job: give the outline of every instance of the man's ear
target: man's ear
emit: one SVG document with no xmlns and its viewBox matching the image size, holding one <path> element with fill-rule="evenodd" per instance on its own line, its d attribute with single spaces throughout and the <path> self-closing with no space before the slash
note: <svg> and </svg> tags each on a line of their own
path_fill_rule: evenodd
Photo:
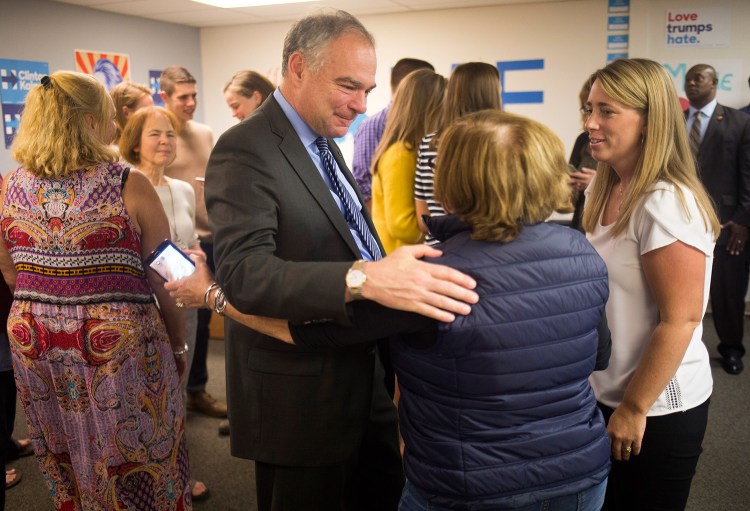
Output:
<svg viewBox="0 0 750 511">
<path fill-rule="evenodd" d="M 169 97 L 167 93 L 165 91 L 161 90 L 160 89 L 159 94 L 160 96 L 166 105 Z"/>
<path fill-rule="evenodd" d="M 290 55 L 287 65 L 288 76 L 292 76 L 298 80 L 301 79 L 306 69 L 305 57 L 298 51 Z"/>
</svg>

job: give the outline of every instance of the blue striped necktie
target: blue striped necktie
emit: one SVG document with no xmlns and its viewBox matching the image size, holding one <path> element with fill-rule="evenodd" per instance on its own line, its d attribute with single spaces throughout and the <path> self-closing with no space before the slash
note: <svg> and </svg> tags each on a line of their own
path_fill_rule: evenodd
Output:
<svg viewBox="0 0 750 511">
<path fill-rule="evenodd" d="M 333 190 L 340 199 L 344 209 L 343 213 L 347 223 L 354 226 L 366 248 L 370 253 L 373 260 L 378 260 L 382 258 L 380 250 L 366 222 L 364 217 L 351 196 L 341 182 L 337 175 L 335 162 L 332 154 L 328 146 L 327 140 L 323 137 L 319 137 L 314 141 L 319 151 L 324 170 L 328 176 Z"/>
</svg>

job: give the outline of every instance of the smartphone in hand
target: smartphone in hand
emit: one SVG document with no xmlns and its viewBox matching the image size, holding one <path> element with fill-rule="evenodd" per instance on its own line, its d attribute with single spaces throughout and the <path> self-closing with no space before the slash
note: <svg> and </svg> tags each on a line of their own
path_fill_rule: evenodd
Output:
<svg viewBox="0 0 750 511">
<path fill-rule="evenodd" d="M 192 260 L 177 247 L 174 243 L 165 238 L 146 259 L 146 264 L 155 271 L 166 281 L 177 280 L 186 277 L 193 273 L 195 269 L 195 265 Z"/>
</svg>

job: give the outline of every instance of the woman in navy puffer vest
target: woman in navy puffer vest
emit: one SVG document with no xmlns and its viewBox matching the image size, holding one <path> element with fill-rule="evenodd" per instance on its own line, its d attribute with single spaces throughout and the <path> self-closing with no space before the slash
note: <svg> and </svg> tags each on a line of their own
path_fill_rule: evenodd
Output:
<svg viewBox="0 0 750 511">
<path fill-rule="evenodd" d="M 610 443 L 588 379 L 593 370 L 606 367 L 607 353 L 597 367 L 598 326 L 608 294 L 606 266 L 581 233 L 565 227 L 544 223 L 524 226 L 514 241 L 504 244 L 472 240 L 469 226 L 449 215 L 429 221 L 430 231 L 445 243 L 437 247 L 446 254 L 435 261 L 459 269 L 475 278 L 480 299 L 469 315 L 439 326 L 436 342 L 426 349 L 401 342 L 392 352 L 400 389 L 399 413 L 405 445 L 405 472 L 410 485 L 434 505 L 453 509 L 513 509 L 568 495 L 575 505 L 564 509 L 578 509 L 578 494 L 599 486 L 608 475 Z M 599 503 L 583 509 L 599 509 Z"/>
</svg>

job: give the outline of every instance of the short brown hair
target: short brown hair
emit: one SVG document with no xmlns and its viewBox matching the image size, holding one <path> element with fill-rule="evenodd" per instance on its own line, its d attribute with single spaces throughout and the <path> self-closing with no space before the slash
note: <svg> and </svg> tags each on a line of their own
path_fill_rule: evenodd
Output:
<svg viewBox="0 0 750 511">
<path fill-rule="evenodd" d="M 497 110 L 486 110 L 465 116 L 447 128 L 443 135 L 435 169 L 435 196 L 447 210 L 472 226 L 472 238 L 478 240 L 509 242 L 520 233 L 523 225 L 544 221 L 555 211 L 572 211 L 568 183 L 568 167 L 562 142 L 549 128 L 531 119 Z"/>
<path fill-rule="evenodd" d="M 392 93 L 395 93 L 396 90 L 401 81 L 409 74 L 414 71 L 421 69 L 428 69 L 435 72 L 434 66 L 428 62 L 419 59 L 411 58 L 403 58 L 395 63 L 391 70 L 391 75 L 390 84 Z"/>
<path fill-rule="evenodd" d="M 187 84 L 195 84 L 196 80 L 192 74 L 185 68 L 181 66 L 174 65 L 163 70 L 159 80 L 160 89 L 165 92 L 170 97 L 174 91 L 176 84 L 186 83 Z"/>
<path fill-rule="evenodd" d="M 64 178 L 87 163 L 110 162 L 116 160 L 116 154 L 109 146 L 110 140 L 102 140 L 99 132 L 105 128 L 107 123 L 113 121 L 112 102 L 104 86 L 91 75 L 68 71 L 59 71 L 43 78 L 42 83 L 33 87 L 28 94 L 18 130 L 12 148 L 12 157 L 28 171 L 41 178 Z M 95 131 L 90 130 L 86 116 L 93 116 Z"/>
<path fill-rule="evenodd" d="M 151 106 L 140 109 L 131 116 L 124 129 L 119 141 L 119 148 L 121 157 L 133 165 L 138 166 L 140 158 L 139 153 L 134 150 L 140 147 L 141 140 L 143 129 L 147 120 L 152 117 L 162 113 L 170 122 L 176 133 L 179 134 L 181 129 L 179 121 L 173 113 L 163 107 Z"/>
<path fill-rule="evenodd" d="M 374 48 L 374 38 L 366 29 L 359 20 L 344 10 L 336 10 L 328 13 L 313 14 L 299 20 L 294 24 L 285 36 L 282 57 L 282 76 L 286 77 L 290 56 L 297 51 L 303 55 L 308 66 L 313 72 L 317 72 L 324 63 L 325 52 L 331 42 L 335 39 L 349 33 L 357 34 L 366 40 Z"/>
</svg>

